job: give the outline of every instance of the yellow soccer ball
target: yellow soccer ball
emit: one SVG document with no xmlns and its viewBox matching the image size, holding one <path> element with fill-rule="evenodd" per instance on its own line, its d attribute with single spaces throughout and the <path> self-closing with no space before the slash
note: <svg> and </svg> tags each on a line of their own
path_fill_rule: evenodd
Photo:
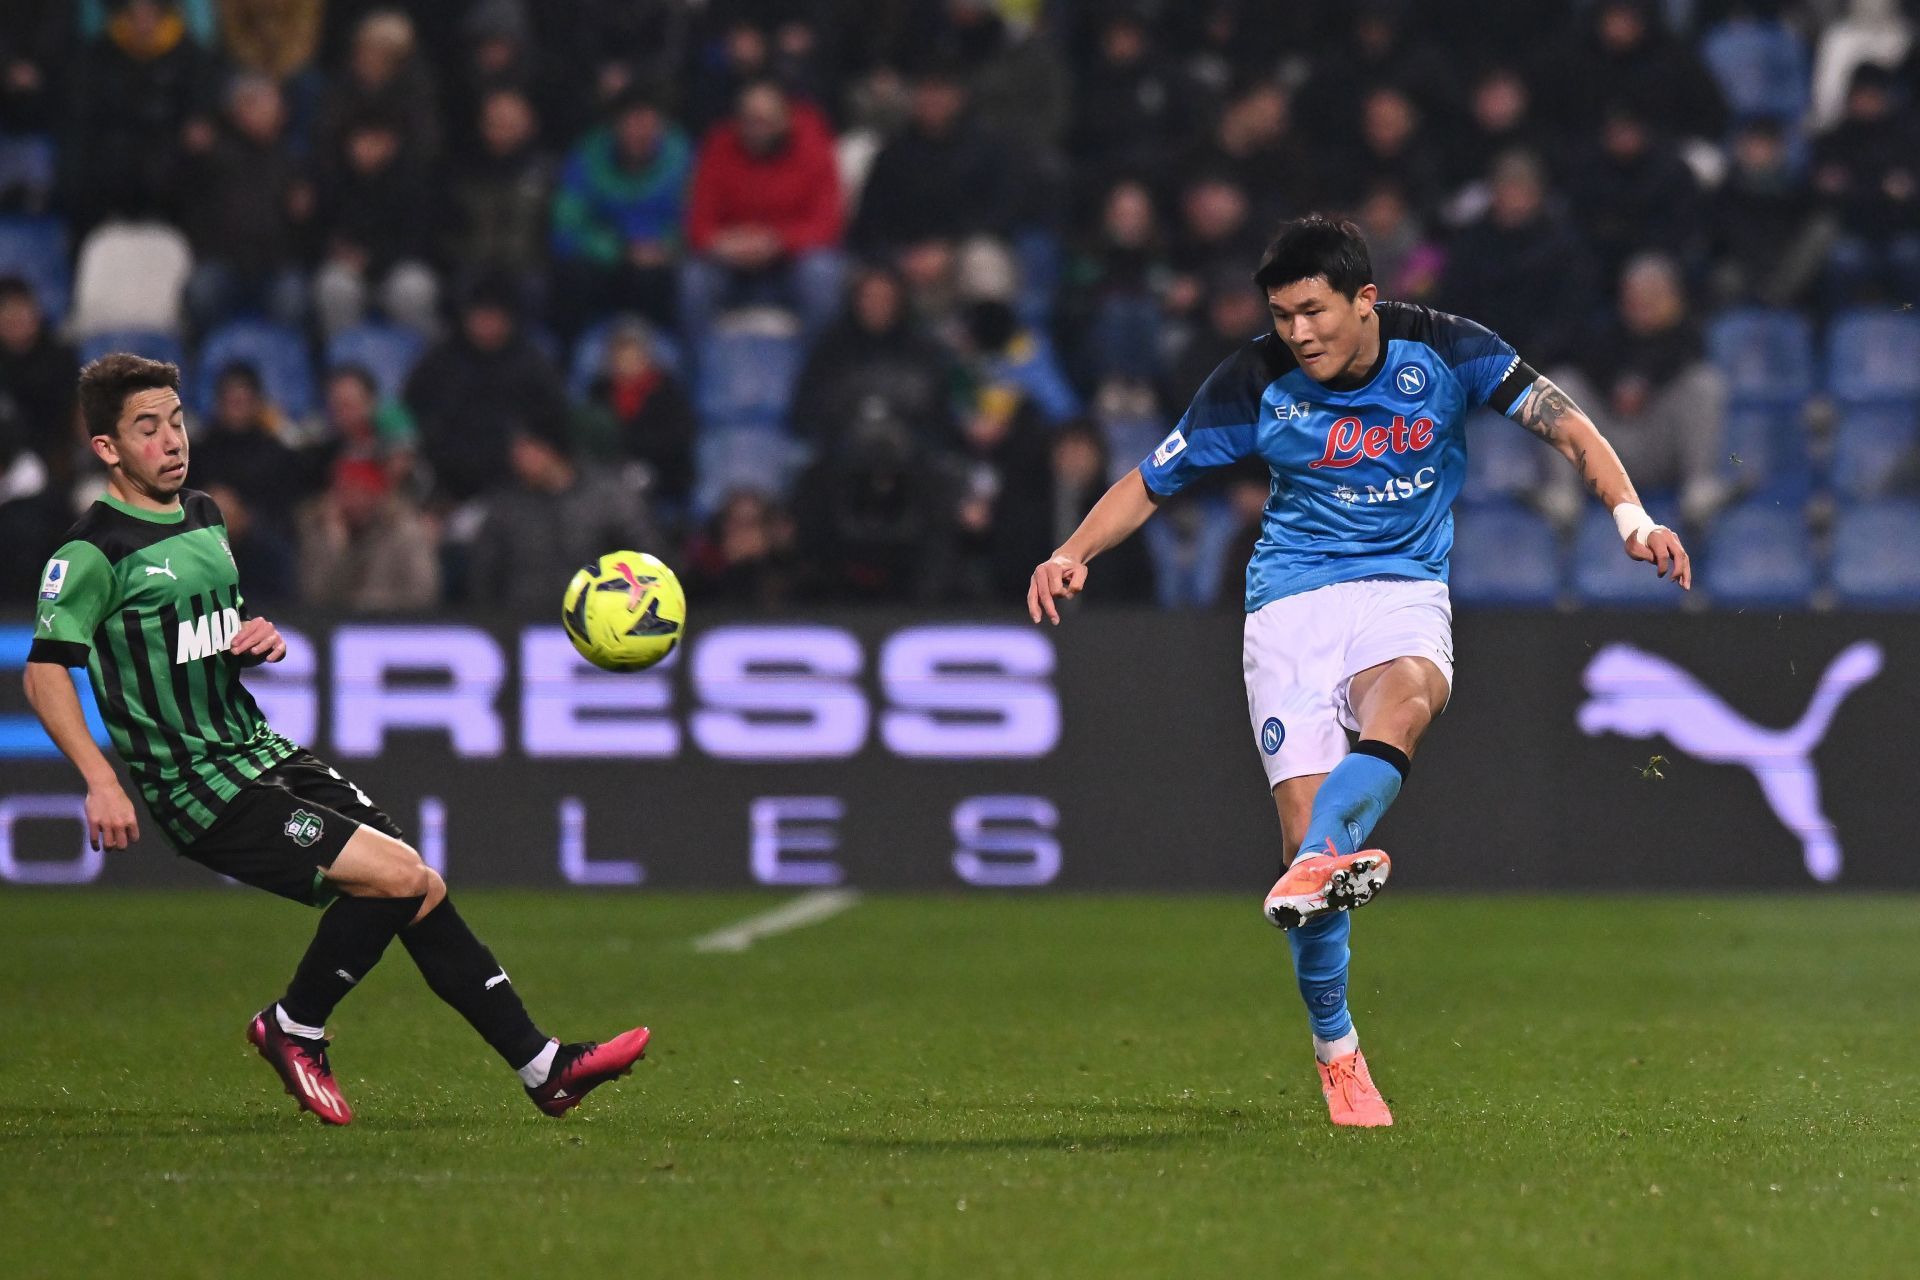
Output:
<svg viewBox="0 0 1920 1280">
<path fill-rule="evenodd" d="M 626 550 L 610 552 L 576 572 L 563 597 L 562 624 L 575 647 L 592 664 L 610 671 L 629 671 L 647 668 L 666 658 L 677 646 L 684 628 L 686 612 L 685 594 L 674 572 L 661 560 L 649 554 Z"/>
</svg>

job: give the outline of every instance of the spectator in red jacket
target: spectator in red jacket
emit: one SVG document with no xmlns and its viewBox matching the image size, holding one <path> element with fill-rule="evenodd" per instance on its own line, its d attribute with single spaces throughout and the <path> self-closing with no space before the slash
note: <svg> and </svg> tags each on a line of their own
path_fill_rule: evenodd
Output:
<svg viewBox="0 0 1920 1280">
<path fill-rule="evenodd" d="M 733 118 L 710 129 L 697 155 L 688 220 L 689 256 L 683 267 L 680 308 L 683 328 L 696 347 L 705 340 L 719 311 L 730 304 L 771 301 L 796 307 L 809 336 L 816 334 L 837 315 L 844 264 L 840 248 L 845 221 L 832 132 L 824 116 L 811 105 L 793 100 L 773 81 L 757 81 L 740 90 Z"/>
</svg>

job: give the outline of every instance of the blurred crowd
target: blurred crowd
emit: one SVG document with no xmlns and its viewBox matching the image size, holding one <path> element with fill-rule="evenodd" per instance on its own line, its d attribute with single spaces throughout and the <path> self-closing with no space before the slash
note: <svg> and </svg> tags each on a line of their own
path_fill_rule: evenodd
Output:
<svg viewBox="0 0 1920 1280">
<path fill-rule="evenodd" d="M 615 546 L 658 551 L 703 601 L 1008 601 L 1117 474 L 1151 449 L 1213 366 L 1267 322 L 1249 275 L 1278 220 L 1318 209 L 1351 215 L 1367 232 L 1382 295 L 1455 310 L 1491 326 L 1592 411 L 1646 492 L 1701 528 L 1751 484 L 1727 465 L 1728 375 L 1708 357 L 1707 325 L 1729 309 L 1793 309 L 1817 327 L 1860 306 L 1897 310 L 1920 296 L 1920 44 L 1900 0 L 1361 0 L 1330 6 L 1241 0 L 420 0 L 9 0 L 0 27 L 0 224 L 58 232 L 56 264 L 0 249 L 0 580 L 24 600 L 46 552 L 100 480 L 74 426 L 73 383 L 81 356 L 118 345 L 183 359 L 193 420 L 192 482 L 219 497 L 250 598 L 374 612 L 456 604 L 551 611 L 572 568 Z M 1101 598 L 1235 608 L 1268 479 L 1239 471 L 1167 513 L 1098 569 Z M 1576 525 L 1584 496 L 1541 449 L 1539 475 L 1506 494 L 1558 529 Z"/>
</svg>

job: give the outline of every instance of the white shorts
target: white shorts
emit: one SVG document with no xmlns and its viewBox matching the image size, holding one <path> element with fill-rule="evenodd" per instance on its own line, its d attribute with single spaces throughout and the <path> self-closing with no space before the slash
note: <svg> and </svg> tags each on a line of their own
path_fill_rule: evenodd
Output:
<svg viewBox="0 0 1920 1280">
<path fill-rule="evenodd" d="M 1400 578 L 1376 578 L 1332 584 L 1273 601 L 1246 616 L 1243 665 L 1252 729 L 1270 787 L 1289 778 L 1328 772 L 1350 752 L 1346 731 L 1361 729 L 1347 696 L 1353 675 L 1400 657 L 1423 657 L 1438 666 L 1451 689 L 1454 674 L 1450 596 L 1443 582 Z"/>
</svg>

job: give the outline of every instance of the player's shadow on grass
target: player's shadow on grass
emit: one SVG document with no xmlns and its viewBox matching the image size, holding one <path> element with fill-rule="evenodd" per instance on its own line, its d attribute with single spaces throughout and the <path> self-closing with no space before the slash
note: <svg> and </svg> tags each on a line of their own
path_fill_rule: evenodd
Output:
<svg viewBox="0 0 1920 1280">
<path fill-rule="evenodd" d="M 1255 1131 L 1269 1127 L 1266 1116 L 1243 1108 L 1194 1103 L 1112 1102 L 1016 1107 L 967 1107 L 959 1116 L 966 1127 L 1001 1128 L 1016 1131 L 962 1136 L 912 1132 L 920 1118 L 885 1133 L 835 1133 L 822 1137 L 828 1144 L 871 1150 L 954 1151 L 997 1151 L 1058 1150 L 1099 1151 L 1167 1148 L 1189 1143 L 1211 1141 L 1236 1132 Z M 1124 1117 L 1143 1117 L 1148 1127 L 1138 1131 L 1114 1131 L 1095 1122 L 1124 1123 Z"/>
<path fill-rule="evenodd" d="M 0 1147 L 44 1143 L 49 1139 L 123 1141 L 131 1137 L 220 1137 L 265 1136 L 295 1128 L 321 1131 L 323 1126 L 308 1117 L 279 1106 L 264 1112 L 216 1117 L 194 1117 L 173 1109 L 0 1104 Z M 376 1132 L 418 1132 L 459 1129 L 471 1125 L 471 1115 L 449 1112 L 426 1114 L 390 1114 L 357 1118 L 355 1128 Z"/>
<path fill-rule="evenodd" d="M 1041 1135 L 994 1137 L 923 1137 L 872 1135 L 833 1135 L 826 1140 L 829 1144 L 874 1151 L 958 1152 L 967 1151 L 1107 1151 L 1167 1148 L 1219 1135 L 1223 1129 L 1179 1132 L 1150 1132 L 1139 1134 L 1101 1134 L 1065 1132 Z"/>
</svg>

